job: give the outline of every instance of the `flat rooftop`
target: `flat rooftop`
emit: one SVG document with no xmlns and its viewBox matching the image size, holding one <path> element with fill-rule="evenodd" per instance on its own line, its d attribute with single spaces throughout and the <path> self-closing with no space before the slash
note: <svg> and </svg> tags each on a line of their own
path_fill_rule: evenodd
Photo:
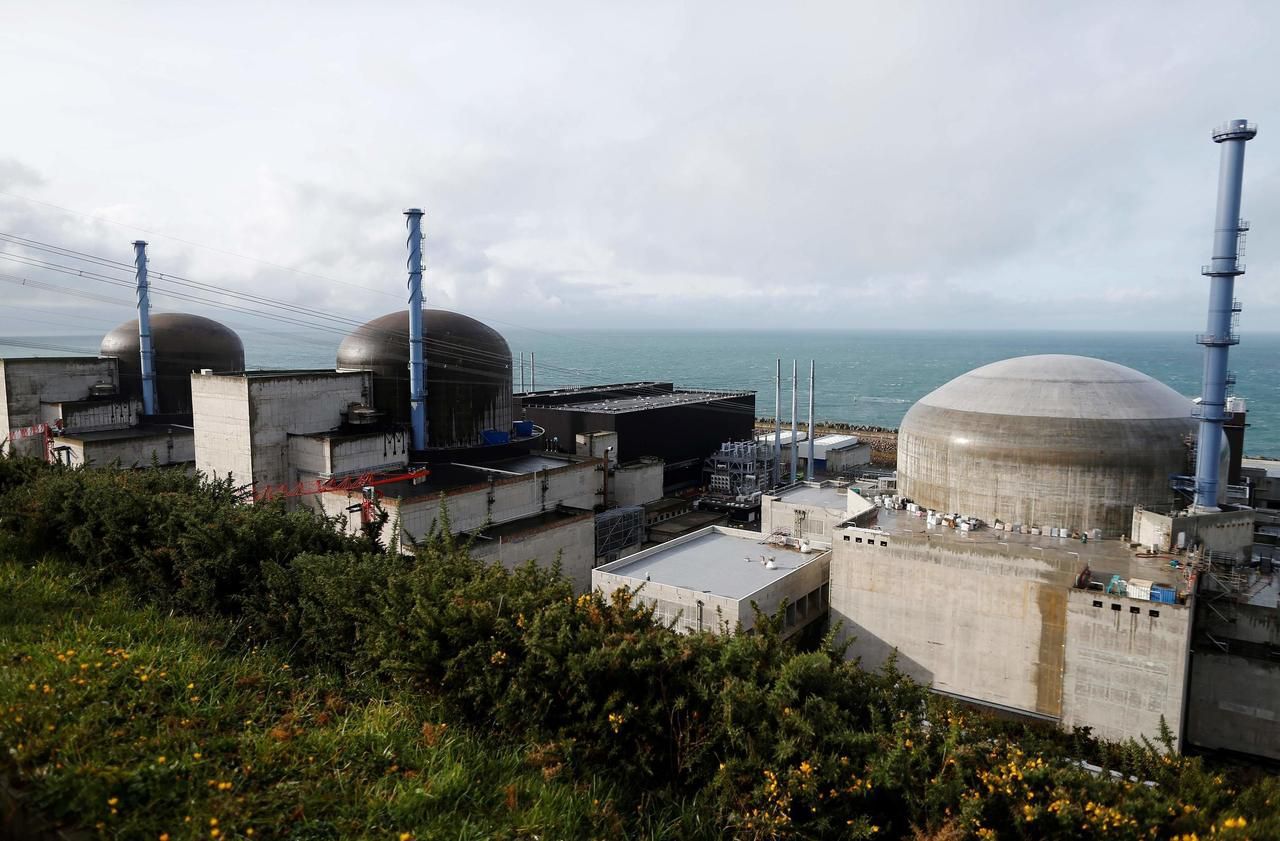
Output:
<svg viewBox="0 0 1280 841">
<path fill-rule="evenodd" d="M 86 443 L 143 439 L 172 434 L 179 435 L 194 435 L 193 427 L 168 424 L 145 424 L 119 429 L 98 430 L 83 432 L 67 431 L 54 437 L 78 441 Z"/>
<path fill-rule="evenodd" d="M 794 487 L 786 488 L 767 494 L 785 502 L 798 505 L 813 506 L 839 510 L 846 510 L 848 488 L 837 488 L 832 485 L 814 487 L 809 485 L 800 485 Z"/>
<path fill-rule="evenodd" d="M 681 539 L 657 546 L 599 568 L 603 571 L 630 578 L 640 582 L 647 580 L 698 592 L 705 592 L 732 599 L 743 599 L 827 554 L 819 551 L 808 554 L 767 544 L 762 534 L 713 526 Z M 775 569 L 767 569 L 761 557 L 774 559 Z"/>
<path fill-rule="evenodd" d="M 593 512 L 582 509 L 566 507 L 558 507 L 552 509 L 467 532 L 481 540 L 491 540 L 544 529 L 564 522 L 582 519 L 593 515 Z"/>
<path fill-rule="evenodd" d="M 407 480 L 381 485 L 378 489 L 386 496 L 397 499 L 407 499 L 438 494 L 487 482 L 491 476 L 499 479 L 566 467 L 584 462 L 581 458 L 552 454 L 527 454 L 481 464 L 441 463 L 429 465 L 430 474 L 425 480 L 417 484 Z"/>
<path fill-rule="evenodd" d="M 1241 463 L 1242 467 L 1247 468 L 1262 469 L 1269 478 L 1280 478 L 1280 460 L 1261 458 L 1242 458 Z"/>
<path fill-rule="evenodd" d="M 1012 557 L 1051 560 L 1077 570 L 1088 564 L 1095 580 L 1106 574 L 1117 574 L 1124 578 L 1140 578 L 1162 583 L 1173 581 L 1181 573 L 1169 567 L 1170 556 L 1141 556 L 1134 553 L 1127 544 L 1115 538 L 1097 540 L 1090 538 L 1087 543 L 1077 539 L 1008 532 L 994 529 L 988 526 L 969 532 L 940 525 L 929 529 L 925 516 L 918 517 L 910 512 L 892 509 L 875 508 L 876 517 L 866 528 L 890 535 L 922 537 L 938 543 L 1003 550 Z"/>
<path fill-rule="evenodd" d="M 529 408 L 537 408 L 541 410 L 553 410 L 610 414 L 616 414 L 682 405 L 713 402 L 733 398 L 755 396 L 753 391 L 682 390 L 669 393 L 588 400 L 542 406 L 533 401 L 526 404 Z"/>
</svg>

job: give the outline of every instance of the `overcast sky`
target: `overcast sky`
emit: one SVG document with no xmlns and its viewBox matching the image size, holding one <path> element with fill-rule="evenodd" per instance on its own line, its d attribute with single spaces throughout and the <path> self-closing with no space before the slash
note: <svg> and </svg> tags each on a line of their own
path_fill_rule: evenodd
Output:
<svg viewBox="0 0 1280 841">
<path fill-rule="evenodd" d="M 0 33 L 0 232 L 128 262 L 134 238 L 149 239 L 152 268 L 362 319 L 404 306 L 404 207 L 426 208 L 427 304 L 531 327 L 672 326 L 991 327 L 1197 330 L 1202 326 L 1218 162 L 1209 130 L 1228 118 L 1247 117 L 1261 126 L 1246 155 L 1244 214 L 1254 225 L 1239 291 L 1243 330 L 1280 330 L 1280 48 L 1280 4 L 1258 3 L 551 3 L 518 3 L 346 3 L 23 3 Z M 127 320 L 129 308 L 6 284 L 0 333 L 66 333 Z M 0 259 L 0 277 L 37 279 L 127 302 L 131 291 Z M 229 324 L 253 324 L 240 314 L 221 314 Z"/>
</svg>

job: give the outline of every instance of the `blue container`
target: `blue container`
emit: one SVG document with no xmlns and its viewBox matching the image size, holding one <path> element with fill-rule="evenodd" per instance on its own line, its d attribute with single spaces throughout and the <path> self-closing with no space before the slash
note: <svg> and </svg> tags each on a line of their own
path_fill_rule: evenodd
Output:
<svg viewBox="0 0 1280 841">
<path fill-rule="evenodd" d="M 482 431 L 482 437 L 486 445 L 495 445 L 510 443 L 510 436 L 508 432 L 490 429 Z"/>
<path fill-rule="evenodd" d="M 525 420 L 518 420 L 513 422 L 513 427 L 515 435 L 520 438 L 529 437 L 533 436 L 534 426 L 533 421 Z"/>
<path fill-rule="evenodd" d="M 1151 588 L 1150 601 L 1168 604 L 1176 604 L 1176 592 L 1172 588 L 1162 585 L 1153 585 Z"/>
</svg>

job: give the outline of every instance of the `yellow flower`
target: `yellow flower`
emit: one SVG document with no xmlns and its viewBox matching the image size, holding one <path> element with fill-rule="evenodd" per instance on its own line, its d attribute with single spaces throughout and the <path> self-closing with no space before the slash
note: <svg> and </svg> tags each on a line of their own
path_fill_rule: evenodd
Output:
<svg viewBox="0 0 1280 841">
<path fill-rule="evenodd" d="M 399 841 L 411 841 L 412 835 L 408 832 L 402 832 L 399 837 Z"/>
<path fill-rule="evenodd" d="M 160 764 L 165 764 L 167 760 L 166 755 L 161 755 L 157 757 L 157 762 Z"/>
<path fill-rule="evenodd" d="M 140 681 L 145 682 L 149 681 L 149 675 L 145 673 L 143 673 L 140 677 Z"/>
<path fill-rule="evenodd" d="M 160 833 L 158 841 L 170 841 L 170 837 L 168 833 Z"/>
<path fill-rule="evenodd" d="M 219 824 L 218 818 L 214 817 L 209 820 L 210 826 L 215 827 Z"/>
<path fill-rule="evenodd" d="M 200 752 L 196 752 L 191 755 L 194 759 L 198 760 L 202 758 L 202 754 Z"/>
<path fill-rule="evenodd" d="M 117 797 L 112 797 L 107 800 L 107 805 L 114 807 L 118 804 L 119 800 Z"/>
</svg>

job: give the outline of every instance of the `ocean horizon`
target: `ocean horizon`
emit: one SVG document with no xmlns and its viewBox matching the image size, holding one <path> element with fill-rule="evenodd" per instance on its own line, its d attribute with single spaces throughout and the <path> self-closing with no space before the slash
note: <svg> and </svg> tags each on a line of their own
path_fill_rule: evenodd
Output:
<svg viewBox="0 0 1280 841">
<path fill-rule="evenodd" d="M 522 388 L 520 357 L 524 354 L 524 388 L 534 386 L 530 355 L 536 359 L 536 387 L 541 388 L 643 380 L 671 381 L 683 387 L 755 390 L 757 416 L 774 416 L 775 359 L 783 358 L 783 417 L 789 421 L 791 361 L 796 359 L 800 377 L 800 419 L 807 418 L 809 359 L 816 360 L 815 416 L 818 420 L 896 427 L 913 402 L 951 379 L 977 367 L 1009 357 L 1051 353 L 1092 356 L 1135 368 L 1190 397 L 1200 394 L 1204 352 L 1190 333 L 1172 332 L 881 329 L 828 326 L 800 329 L 666 328 L 580 329 L 535 329 L 496 322 L 490 324 L 505 336 L 512 350 L 514 387 Z M 1231 349 L 1231 369 L 1238 379 L 1233 393 L 1245 399 L 1250 410 L 1244 448 L 1249 455 L 1280 457 L 1280 333 L 1246 332 L 1240 345 Z M 245 345 L 247 368 L 322 368 L 333 366 L 342 331 L 269 330 L 237 327 Z M 100 334 L 5 337 L 4 356 L 96 354 Z M 32 349 L 14 346 L 25 338 L 31 340 Z"/>
</svg>

